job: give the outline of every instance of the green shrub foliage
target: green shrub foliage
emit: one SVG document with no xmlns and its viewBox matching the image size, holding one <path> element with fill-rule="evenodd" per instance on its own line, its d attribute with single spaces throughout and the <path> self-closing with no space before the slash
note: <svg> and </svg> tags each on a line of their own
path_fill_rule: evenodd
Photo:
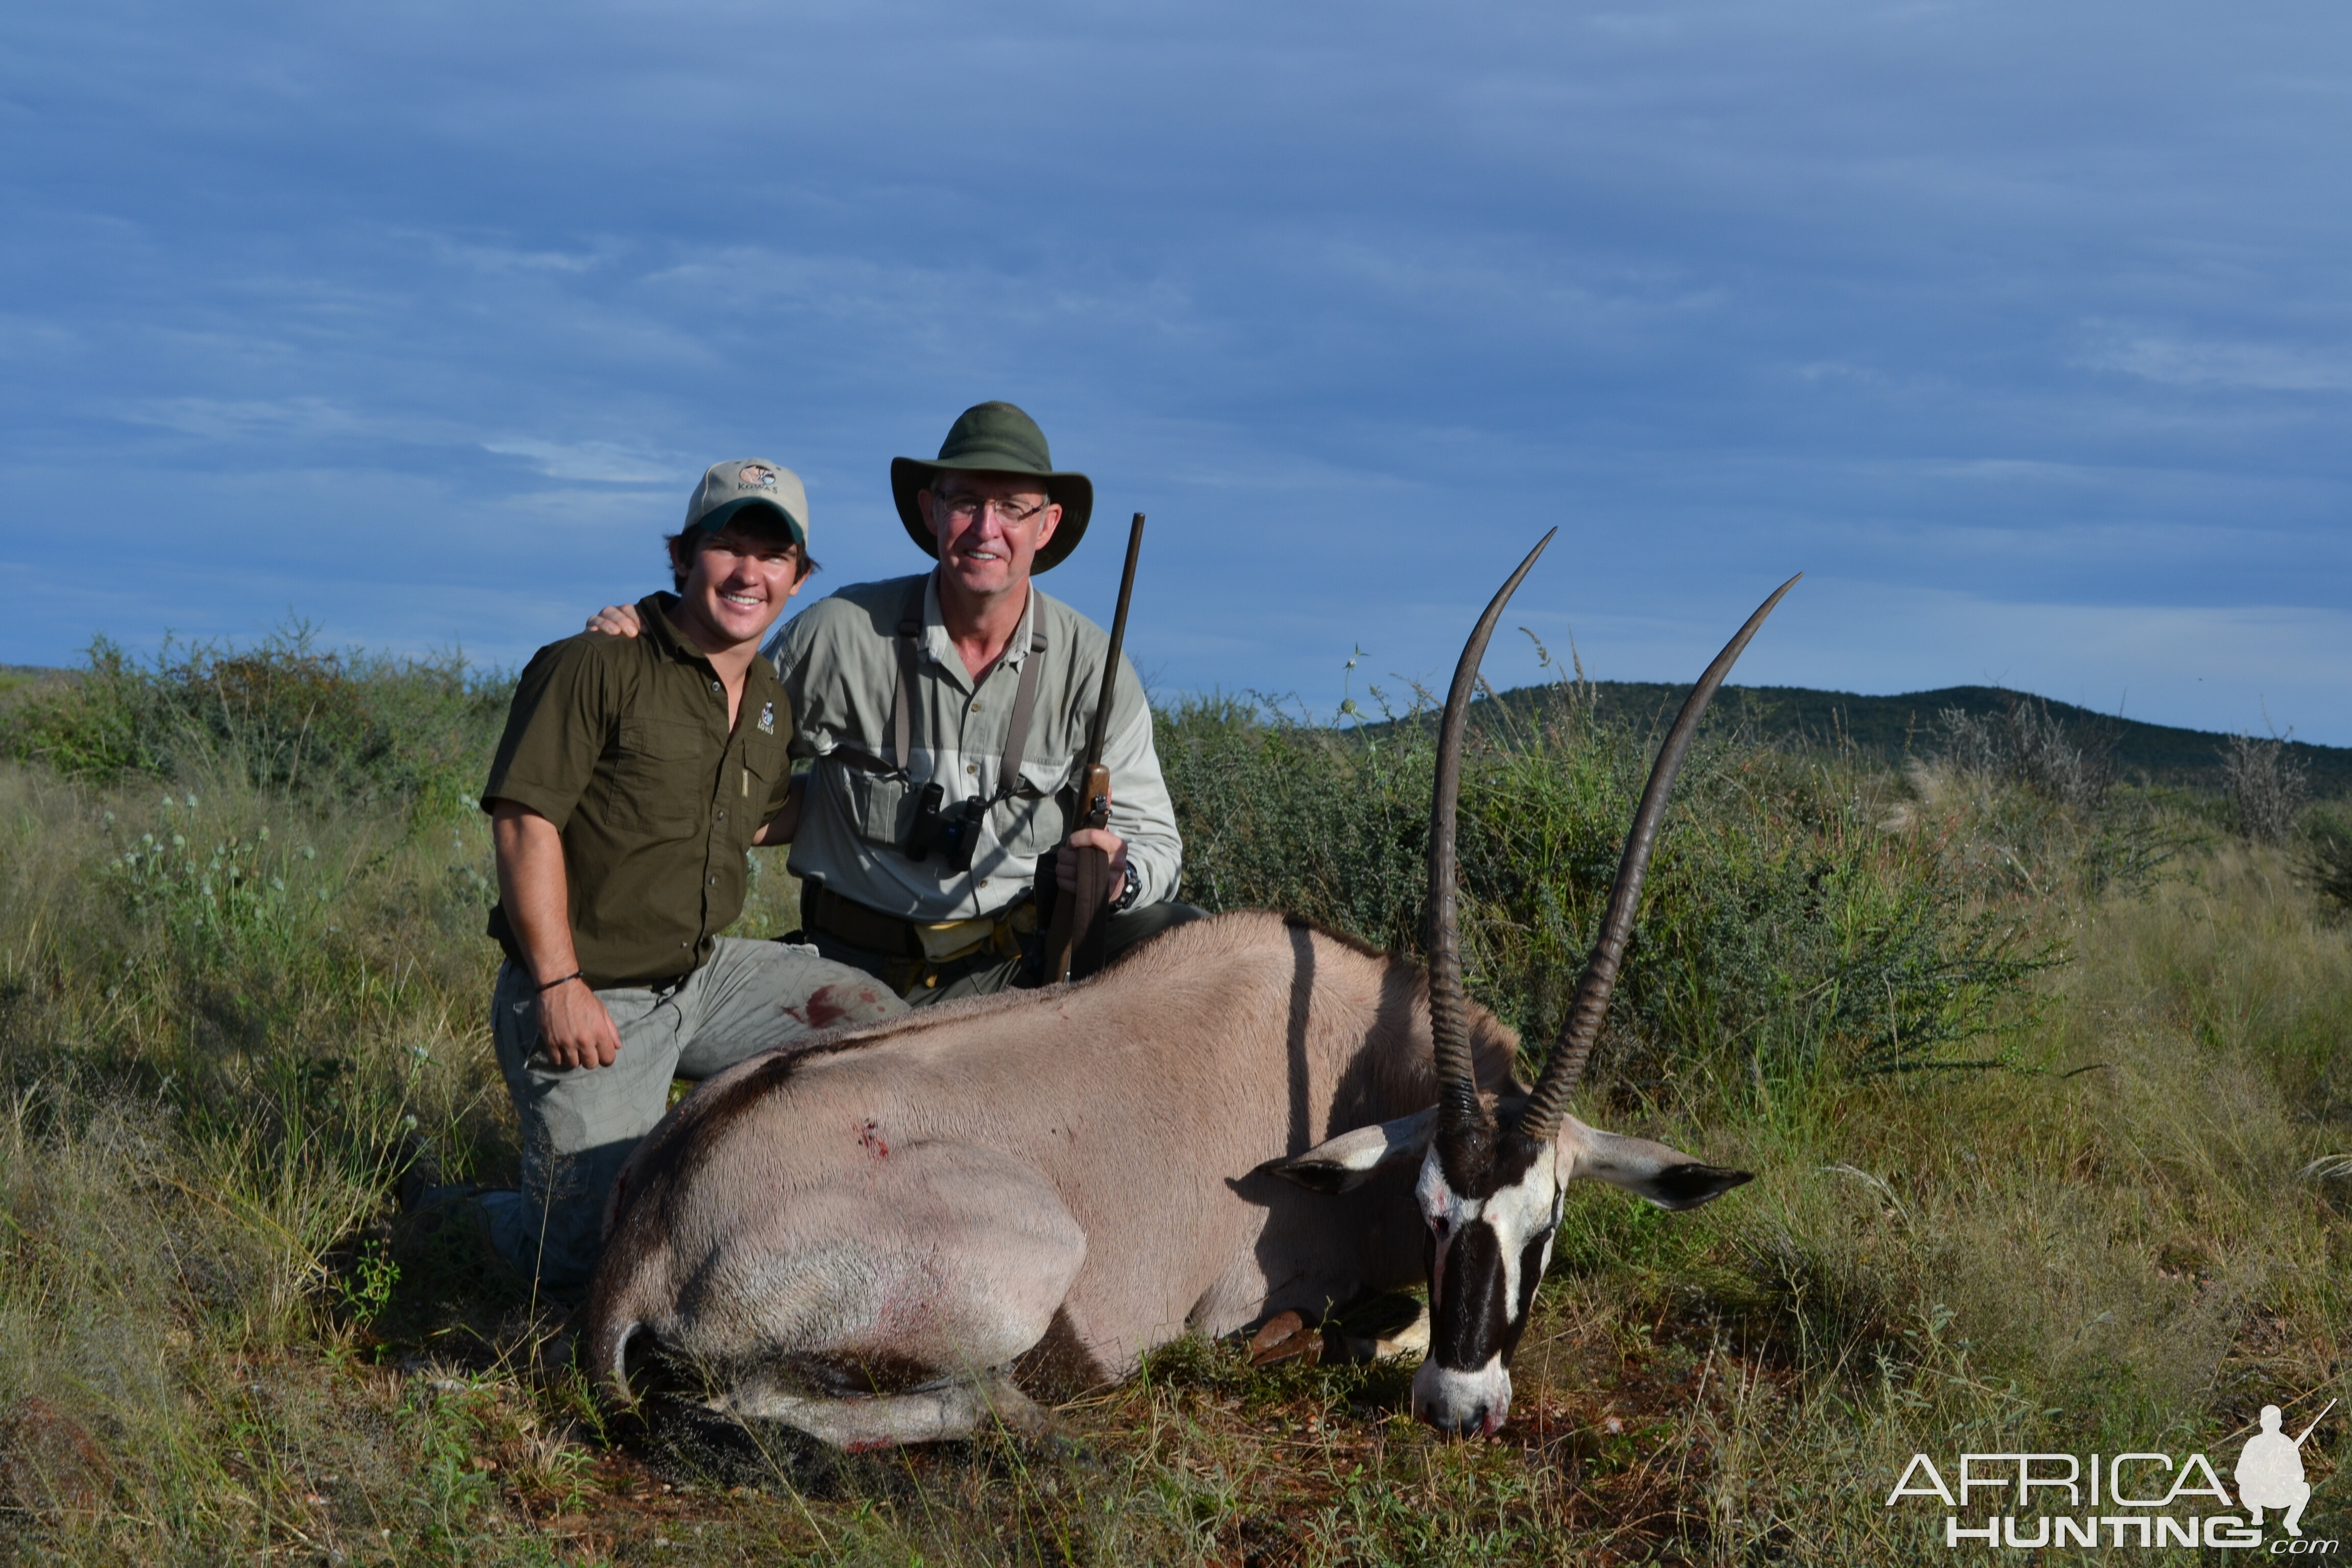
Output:
<svg viewBox="0 0 2352 1568">
<path fill-rule="evenodd" d="M 2055 953 L 2029 941 L 1980 870 L 1908 823 L 1886 824 L 1885 777 L 1830 754 L 1779 752 L 1733 740 L 1702 743 L 1686 764 L 1654 860 L 1612 1016 L 1609 1046 L 1637 1081 L 1735 1065 L 1743 1072 L 1870 1071 L 1953 1064 L 1964 1046 L 2017 1018 L 2027 979 Z M 1433 744 L 1427 725 L 1396 724 L 1349 733 L 1316 728 L 1227 700 L 1178 706 L 1163 722 L 1159 742 L 1187 844 L 1187 896 L 1211 908 L 1282 907 L 1381 946 L 1420 952 Z M 1465 972 L 1475 993 L 1517 1026 L 1536 1053 L 1561 1022 L 1593 937 L 1655 740 L 1591 722 L 1566 693 L 1555 712 L 1535 723 L 1474 725 L 1465 765 L 1460 828 Z"/>
<path fill-rule="evenodd" d="M 2333 805 L 2311 812 L 2305 822 L 2299 863 L 2304 879 L 2317 895 L 2322 906 L 2338 919 L 2352 917 L 2352 808 Z"/>
<path fill-rule="evenodd" d="M 70 777 L 101 783 L 137 773 L 183 783 L 236 774 L 255 785 L 310 800 L 431 802 L 446 809 L 468 800 L 503 721 L 509 681 L 499 672 L 472 673 L 459 653 L 419 658 L 320 650 L 310 627 L 298 623 L 243 649 L 218 643 L 167 644 L 144 664 L 103 637 L 93 641 L 78 678 L 28 698 L 11 713 L 0 741 L 11 756 L 45 763 Z"/>
</svg>

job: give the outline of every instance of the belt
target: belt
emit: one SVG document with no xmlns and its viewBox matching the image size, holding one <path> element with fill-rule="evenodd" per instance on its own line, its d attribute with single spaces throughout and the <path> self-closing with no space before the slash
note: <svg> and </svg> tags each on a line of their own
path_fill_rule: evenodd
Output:
<svg viewBox="0 0 2352 1568">
<path fill-rule="evenodd" d="M 922 922 L 884 913 L 828 891 L 820 882 L 803 882 L 800 895 L 803 925 L 871 952 L 940 964 L 961 959 L 993 942 L 1009 957 L 1018 952 L 1018 936 L 1036 931 L 1036 910 L 1033 900 L 1022 899 L 997 914 L 944 922 Z"/>
</svg>

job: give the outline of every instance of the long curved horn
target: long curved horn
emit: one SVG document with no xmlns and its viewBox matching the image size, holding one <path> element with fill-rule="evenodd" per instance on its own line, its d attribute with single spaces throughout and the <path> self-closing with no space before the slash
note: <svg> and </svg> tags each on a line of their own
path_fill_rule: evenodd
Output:
<svg viewBox="0 0 2352 1568">
<path fill-rule="evenodd" d="M 1455 826 L 1463 742 L 1467 710 L 1482 658 L 1498 618 L 1522 580 L 1558 531 L 1556 527 L 1541 539 L 1494 597 L 1472 633 L 1458 662 L 1441 721 L 1428 847 L 1428 904 L 1425 928 L 1434 1062 L 1440 1094 L 1441 1126 L 1448 1130 L 1486 1124 L 1470 1047 L 1458 950 Z"/>
<path fill-rule="evenodd" d="M 1756 611 L 1706 670 L 1685 701 L 1661 748 L 1633 819 L 1597 938 L 1580 978 L 1569 1016 L 1519 1121 L 1518 1133 L 1534 1142 L 1548 1142 L 1556 1133 L 1568 1101 L 1576 1089 L 1607 1010 L 1638 904 L 1648 861 L 1677 772 L 1704 712 L 1742 651 L 1776 605 L 1801 577 L 1801 573 L 1783 584 Z"/>
</svg>

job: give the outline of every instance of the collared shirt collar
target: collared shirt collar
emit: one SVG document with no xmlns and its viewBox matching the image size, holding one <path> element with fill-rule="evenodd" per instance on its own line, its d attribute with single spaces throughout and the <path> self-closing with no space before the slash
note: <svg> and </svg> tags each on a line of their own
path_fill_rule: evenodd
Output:
<svg viewBox="0 0 2352 1568">
<path fill-rule="evenodd" d="M 920 647 L 926 658 L 969 686 L 970 675 L 945 627 L 940 595 L 939 574 L 936 570 L 927 576 L 924 596 L 924 626 Z M 1033 582 L 1027 584 L 1024 614 L 1005 648 L 990 672 L 999 668 L 1019 669 L 1030 653 L 1035 618 L 1038 613 L 1038 594 Z"/>
<path fill-rule="evenodd" d="M 640 622 L 651 639 L 671 659 L 694 665 L 716 680 L 718 673 L 709 656 L 684 635 L 673 617 L 681 599 L 674 594 L 656 593 L 639 601 Z M 763 701 L 783 689 L 767 657 L 755 657 L 748 667 L 744 692 L 747 699 L 756 689 Z"/>
<path fill-rule="evenodd" d="M 641 626 L 649 633 L 655 643 L 672 658 L 709 666 L 709 658 L 679 630 L 673 617 L 681 602 L 677 595 L 656 592 L 639 602 Z"/>
</svg>

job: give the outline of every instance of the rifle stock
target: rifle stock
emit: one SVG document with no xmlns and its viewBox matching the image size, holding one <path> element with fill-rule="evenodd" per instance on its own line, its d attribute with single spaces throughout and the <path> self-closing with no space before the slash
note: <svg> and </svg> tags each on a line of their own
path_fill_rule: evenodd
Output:
<svg viewBox="0 0 2352 1568">
<path fill-rule="evenodd" d="M 1055 890 L 1045 952 L 1045 981 L 1055 983 L 1091 974 L 1102 965 L 1109 910 L 1109 857 L 1098 847 L 1073 846 L 1067 835 L 1056 852 L 1056 875 L 1061 863 L 1076 863 L 1075 889 L 1066 892 Z M 1108 827 L 1110 780 L 1103 757 L 1145 519 L 1139 511 L 1133 518 L 1097 708 L 1089 731 L 1077 812 L 1071 830 Z"/>
</svg>

